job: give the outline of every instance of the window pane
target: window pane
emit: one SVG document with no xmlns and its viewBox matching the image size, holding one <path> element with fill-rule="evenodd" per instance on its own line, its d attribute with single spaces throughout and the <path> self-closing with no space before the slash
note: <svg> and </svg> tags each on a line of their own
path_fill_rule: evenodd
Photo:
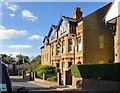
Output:
<svg viewBox="0 0 120 93">
<path fill-rule="evenodd" d="M 82 46 L 81 45 L 81 38 L 78 38 L 78 51 L 81 51 Z"/>
<path fill-rule="evenodd" d="M 65 44 L 65 41 L 62 41 L 62 46 L 66 45 Z"/>
<path fill-rule="evenodd" d="M 65 62 L 62 62 L 62 68 L 66 67 L 65 66 Z"/>
<path fill-rule="evenodd" d="M 56 55 L 59 55 L 60 53 L 60 46 L 58 45 L 56 45 Z"/>
<path fill-rule="evenodd" d="M 58 69 L 60 67 L 59 64 L 59 63 L 56 64 L 57 66 Z"/>
<path fill-rule="evenodd" d="M 78 44 L 82 43 L 81 42 L 81 38 L 78 38 Z"/>
<path fill-rule="evenodd" d="M 65 41 L 62 41 L 62 53 L 66 52 L 65 51 Z"/>
<path fill-rule="evenodd" d="M 68 66 L 69 68 L 72 64 L 72 62 L 68 62 Z"/>
<path fill-rule="evenodd" d="M 68 44 L 68 52 L 72 51 L 72 39 L 69 39 L 68 42 L 69 46 Z"/>
</svg>

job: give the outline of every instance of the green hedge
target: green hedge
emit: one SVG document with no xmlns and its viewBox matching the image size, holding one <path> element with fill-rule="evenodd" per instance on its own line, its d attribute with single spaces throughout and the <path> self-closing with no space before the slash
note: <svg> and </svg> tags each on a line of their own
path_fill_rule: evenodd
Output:
<svg viewBox="0 0 120 93">
<path fill-rule="evenodd" d="M 35 70 L 38 77 L 42 78 L 43 74 L 43 73 L 48 74 L 55 74 L 56 70 L 57 69 L 53 66 L 49 65 L 40 65 L 40 66 L 35 69 L 37 70 Z"/>
<path fill-rule="evenodd" d="M 71 72 L 73 76 L 78 77 L 89 79 L 94 79 L 109 80 L 116 81 L 120 81 L 120 63 L 113 63 L 109 64 L 82 64 L 78 65 L 76 64 L 71 66 Z"/>
<path fill-rule="evenodd" d="M 46 79 L 49 81 L 56 82 L 57 80 L 57 76 L 53 76 Z"/>
</svg>

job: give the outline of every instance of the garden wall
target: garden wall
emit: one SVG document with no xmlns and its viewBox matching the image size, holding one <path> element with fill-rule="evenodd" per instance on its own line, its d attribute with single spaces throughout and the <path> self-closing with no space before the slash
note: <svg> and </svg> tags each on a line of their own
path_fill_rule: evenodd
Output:
<svg viewBox="0 0 120 93">
<path fill-rule="evenodd" d="M 73 87 L 76 88 L 89 91 L 113 91 L 119 93 L 120 91 L 120 82 L 114 81 L 100 80 L 88 79 L 84 79 L 76 77 L 73 76 L 72 81 L 73 81 L 72 84 Z"/>
</svg>

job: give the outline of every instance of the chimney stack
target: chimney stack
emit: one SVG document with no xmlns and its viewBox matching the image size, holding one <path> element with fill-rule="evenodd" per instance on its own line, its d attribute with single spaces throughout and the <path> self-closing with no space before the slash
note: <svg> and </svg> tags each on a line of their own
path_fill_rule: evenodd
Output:
<svg viewBox="0 0 120 93">
<path fill-rule="evenodd" d="M 74 19 L 78 19 L 82 17 L 82 12 L 80 8 L 79 7 L 75 7 L 73 12 L 72 15 L 73 20 Z"/>
</svg>

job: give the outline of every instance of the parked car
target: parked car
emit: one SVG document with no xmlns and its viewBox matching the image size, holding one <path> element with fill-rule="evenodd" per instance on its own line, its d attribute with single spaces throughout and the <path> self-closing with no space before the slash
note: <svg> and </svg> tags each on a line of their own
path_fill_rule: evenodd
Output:
<svg viewBox="0 0 120 93">
<path fill-rule="evenodd" d="M 12 84 L 8 73 L 7 66 L 5 65 L 6 64 L 0 61 L 0 72 L 1 70 L 0 75 L 0 92 L 3 93 L 27 93 L 28 92 L 25 88 L 25 87 L 20 88 L 16 90 L 14 90 Z"/>
</svg>

